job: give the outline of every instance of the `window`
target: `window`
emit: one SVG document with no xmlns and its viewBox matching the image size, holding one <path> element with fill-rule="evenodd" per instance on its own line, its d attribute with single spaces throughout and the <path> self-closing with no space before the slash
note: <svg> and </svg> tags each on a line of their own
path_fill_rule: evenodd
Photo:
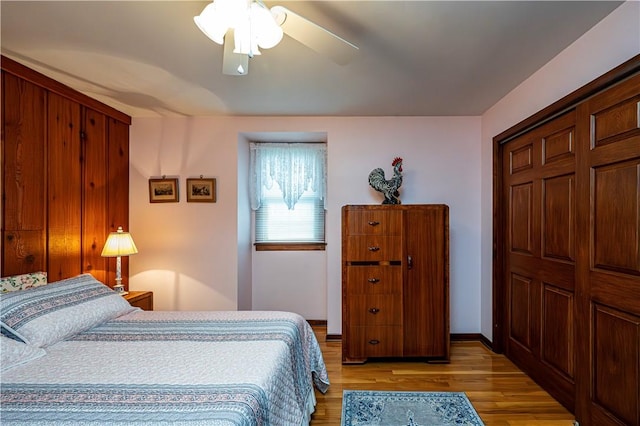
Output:
<svg viewBox="0 0 640 426">
<path fill-rule="evenodd" d="M 324 249 L 325 235 L 326 151 L 326 143 L 261 143 L 255 142 L 250 144 L 251 156 L 251 199 L 252 208 L 255 212 L 255 242 L 258 249 L 278 250 L 287 249 Z"/>
</svg>

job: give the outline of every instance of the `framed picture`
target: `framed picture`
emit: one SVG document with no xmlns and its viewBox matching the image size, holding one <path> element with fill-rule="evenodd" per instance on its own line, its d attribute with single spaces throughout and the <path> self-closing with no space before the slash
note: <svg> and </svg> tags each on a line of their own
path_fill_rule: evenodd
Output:
<svg viewBox="0 0 640 426">
<path fill-rule="evenodd" d="M 211 203 L 216 202 L 216 178 L 187 178 L 187 202 L 209 202 Z"/>
<path fill-rule="evenodd" d="M 151 203 L 174 202 L 179 202 L 178 185 L 178 178 L 163 178 L 165 177 L 157 179 L 149 179 L 149 197 Z"/>
</svg>

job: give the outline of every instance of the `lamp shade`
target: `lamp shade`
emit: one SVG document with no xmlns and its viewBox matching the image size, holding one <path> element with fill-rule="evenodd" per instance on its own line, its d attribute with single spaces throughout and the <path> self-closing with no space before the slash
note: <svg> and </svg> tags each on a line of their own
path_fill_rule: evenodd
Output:
<svg viewBox="0 0 640 426">
<path fill-rule="evenodd" d="M 122 227 L 118 227 L 118 231 L 110 233 L 102 251 L 101 256 L 106 257 L 111 257 L 126 256 L 138 253 L 137 248 L 129 232 L 123 232 Z"/>
</svg>

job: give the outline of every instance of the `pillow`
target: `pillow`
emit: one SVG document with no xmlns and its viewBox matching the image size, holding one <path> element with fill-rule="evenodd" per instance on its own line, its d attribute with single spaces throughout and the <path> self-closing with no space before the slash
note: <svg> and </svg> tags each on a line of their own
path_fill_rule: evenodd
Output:
<svg viewBox="0 0 640 426">
<path fill-rule="evenodd" d="M 47 284 L 47 272 L 33 272 L 35 273 L 30 273 L 0 278 L 0 292 L 7 292 L 11 291 L 22 290 L 33 287 L 38 287 Z"/>
<path fill-rule="evenodd" d="M 48 346 L 114 318 L 135 310 L 124 298 L 97 280 L 91 274 L 84 274 L 49 284 L 45 286 L 14 292 L 0 293 L 0 325 L 3 334 L 37 347 Z"/>
<path fill-rule="evenodd" d="M 42 348 L 34 347 L 7 337 L 0 334 L 0 363 L 1 371 L 5 371 L 16 366 L 27 363 L 41 357 L 47 353 Z"/>
</svg>

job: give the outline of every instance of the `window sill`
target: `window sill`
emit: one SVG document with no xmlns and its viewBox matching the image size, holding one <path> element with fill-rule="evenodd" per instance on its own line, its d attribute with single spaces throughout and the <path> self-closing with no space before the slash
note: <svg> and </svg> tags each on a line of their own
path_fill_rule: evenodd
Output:
<svg viewBox="0 0 640 426">
<path fill-rule="evenodd" d="M 327 243 L 297 243 L 287 242 L 285 243 L 254 243 L 256 251 L 324 251 Z"/>
</svg>

